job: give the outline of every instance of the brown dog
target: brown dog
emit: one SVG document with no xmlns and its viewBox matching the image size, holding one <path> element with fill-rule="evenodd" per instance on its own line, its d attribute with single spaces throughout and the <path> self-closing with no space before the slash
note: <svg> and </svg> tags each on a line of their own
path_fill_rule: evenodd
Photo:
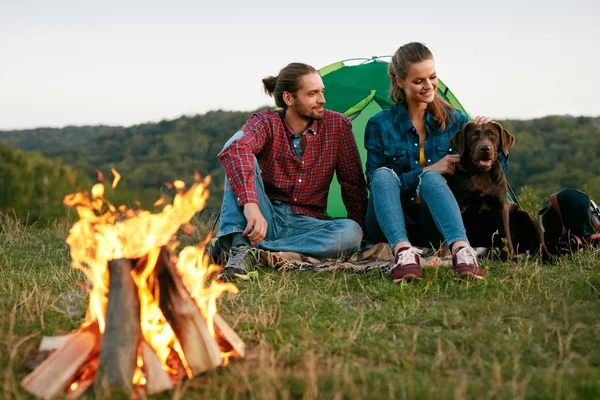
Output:
<svg viewBox="0 0 600 400">
<path fill-rule="evenodd" d="M 450 141 L 451 146 L 457 150 L 461 158 L 453 176 L 449 179 L 449 183 L 459 205 L 470 244 L 475 247 L 502 247 L 501 239 L 505 237 L 509 256 L 514 259 L 517 254 L 528 250 L 534 254 L 539 254 L 546 259 L 549 254 L 544 244 L 542 228 L 534 216 L 508 200 L 508 186 L 503 169 L 497 158 L 500 151 L 507 155 L 515 140 L 514 136 L 497 123 L 493 122 L 479 125 L 469 121 Z"/>
</svg>

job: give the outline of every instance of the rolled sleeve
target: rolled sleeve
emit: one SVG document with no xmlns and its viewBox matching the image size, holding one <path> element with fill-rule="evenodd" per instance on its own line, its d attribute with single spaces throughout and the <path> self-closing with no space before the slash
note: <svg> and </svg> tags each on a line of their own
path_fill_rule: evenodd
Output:
<svg viewBox="0 0 600 400">
<path fill-rule="evenodd" d="M 236 198 L 238 206 L 242 207 L 243 206 L 248 203 L 253 203 L 258 204 L 258 198 L 255 186 L 252 182 L 244 186 L 239 193 Z"/>
<path fill-rule="evenodd" d="M 366 170 L 366 176 L 369 186 L 371 182 L 373 174 L 377 169 L 386 165 L 386 160 L 383 151 L 383 144 L 381 134 L 381 130 L 376 120 L 370 119 L 367 123 L 365 130 L 364 144 L 367 151 Z"/>
<path fill-rule="evenodd" d="M 364 222 L 368 197 L 367 193 L 366 184 L 362 168 L 362 164 L 358 147 L 352 129 L 351 121 L 344 117 L 344 121 L 346 126 L 345 132 L 342 137 L 336 172 L 341 188 L 342 199 L 348 213 L 348 217 L 356 222 L 364 229 Z"/>
<path fill-rule="evenodd" d="M 378 169 L 384 167 L 393 169 L 399 179 L 401 192 L 416 191 L 419 181 L 419 176 L 423 170 L 422 166 L 418 166 L 406 172 L 401 172 L 398 167 L 394 167 L 385 155 L 384 136 L 389 136 L 393 135 L 392 129 L 392 125 L 381 124 L 377 118 L 371 118 L 368 122 L 365 129 L 365 147 L 367 150 L 367 155 L 366 170 L 367 180 L 370 186 L 374 172 Z"/>
<path fill-rule="evenodd" d="M 227 178 L 228 178 L 233 192 L 236 197 L 238 205 L 242 206 L 248 203 L 258 203 L 258 196 L 254 181 L 255 181 L 255 155 L 261 151 L 268 138 L 269 127 L 268 122 L 264 120 L 258 115 L 254 114 L 242 128 L 244 134 L 239 138 L 235 140 L 217 155 L 224 167 Z"/>
</svg>

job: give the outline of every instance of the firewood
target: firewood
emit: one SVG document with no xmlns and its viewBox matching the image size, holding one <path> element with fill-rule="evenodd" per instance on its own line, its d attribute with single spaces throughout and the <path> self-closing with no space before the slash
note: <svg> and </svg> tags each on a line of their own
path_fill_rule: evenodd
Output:
<svg viewBox="0 0 600 400">
<path fill-rule="evenodd" d="M 93 353 L 96 354 L 85 362 L 77 373 L 73 382 L 69 387 L 66 398 L 73 399 L 79 398 L 82 395 L 87 392 L 90 387 L 94 384 L 95 378 L 99 363 L 99 353 Z"/>
<path fill-rule="evenodd" d="M 77 399 L 85 393 L 94 383 L 94 378 L 92 375 L 92 377 L 82 380 L 78 382 L 76 388 L 70 391 L 66 396 L 67 399 Z"/>
<path fill-rule="evenodd" d="M 238 357 L 244 357 L 245 353 L 245 344 L 242 340 L 237 334 L 229 325 L 219 314 L 215 314 L 213 318 L 214 319 L 213 323 L 216 331 L 219 338 L 223 339 L 226 343 L 225 347 L 225 351 L 229 351 L 229 347 L 234 350 Z"/>
<path fill-rule="evenodd" d="M 53 353 L 32 372 L 21 381 L 21 384 L 25 390 L 37 397 L 44 399 L 50 399 L 56 396 L 62 392 L 71 384 L 73 379 L 80 368 L 94 353 L 98 351 L 98 346 L 100 342 L 99 332 L 97 322 L 80 329 L 69 337 L 67 341 Z"/>
<path fill-rule="evenodd" d="M 153 348 L 144 340 L 141 341 L 141 351 L 146 377 L 146 394 L 150 395 L 164 391 L 169 390 L 173 388 L 173 384 L 169 375 L 163 368 L 163 367 Z"/>
<path fill-rule="evenodd" d="M 159 304 L 162 311 L 179 341 L 189 367 L 194 376 L 216 368 L 223 363 L 219 346 L 208 330 L 207 324 L 199 308 L 185 287 L 179 275 L 166 250 L 162 249 L 154 271 L 157 273 L 160 291 Z"/>
<path fill-rule="evenodd" d="M 102 338 L 100 354 L 100 361 L 94 386 L 96 396 L 106 398 L 117 393 L 132 395 L 134 392 L 133 377 L 136 366 L 138 346 L 141 335 L 140 318 L 140 306 L 137 287 L 131 275 L 132 261 L 125 259 L 111 260 L 108 265 L 109 275 L 109 284 L 108 301 L 106 311 L 106 326 Z"/>
<path fill-rule="evenodd" d="M 65 335 L 61 336 L 44 336 L 41 341 L 39 348 L 39 351 L 52 351 L 57 349 L 63 345 L 68 341 L 71 335 Z"/>
</svg>

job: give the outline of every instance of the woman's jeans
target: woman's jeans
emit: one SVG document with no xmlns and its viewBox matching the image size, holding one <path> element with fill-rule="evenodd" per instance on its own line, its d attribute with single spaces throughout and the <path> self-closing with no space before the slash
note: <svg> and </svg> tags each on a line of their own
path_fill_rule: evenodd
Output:
<svg viewBox="0 0 600 400">
<path fill-rule="evenodd" d="M 421 174 L 419 186 L 417 190 L 421 198 L 421 210 L 419 220 L 412 222 L 420 223 L 421 238 L 415 238 L 411 241 L 407 232 L 406 214 L 403 209 L 400 192 L 400 182 L 394 171 L 388 168 L 379 168 L 374 172 L 371 181 L 369 201 L 366 219 L 366 229 L 370 242 L 387 241 L 392 249 L 400 242 L 420 242 L 419 245 L 431 245 L 435 247 L 443 240 L 450 246 L 455 242 L 461 240 L 468 242 L 459 207 L 444 177 L 436 171 L 428 171 Z M 435 240 L 436 235 L 438 239 L 437 244 Z"/>
<path fill-rule="evenodd" d="M 335 257 L 342 253 L 360 248 L 363 233 L 358 223 L 349 219 L 323 220 L 293 213 L 290 203 L 271 202 L 265 191 L 258 163 L 255 158 L 255 184 L 258 194 L 259 208 L 268 225 L 266 237 L 256 245 L 257 248 L 272 251 L 287 251 L 296 252 L 315 257 Z M 225 178 L 224 195 L 217 238 L 221 238 L 232 233 L 243 232 L 247 226 L 247 222 L 243 212 L 243 207 L 238 206 L 236 199 L 230 185 L 229 179 Z M 225 144 L 225 148 L 244 132 L 240 131 Z"/>
</svg>

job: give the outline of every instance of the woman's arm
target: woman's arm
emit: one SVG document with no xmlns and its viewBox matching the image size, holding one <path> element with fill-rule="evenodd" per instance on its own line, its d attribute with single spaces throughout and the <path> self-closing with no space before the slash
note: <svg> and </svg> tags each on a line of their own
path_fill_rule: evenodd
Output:
<svg viewBox="0 0 600 400">
<path fill-rule="evenodd" d="M 366 150 L 367 148 L 366 173 L 367 183 L 370 187 L 373 173 L 379 168 L 386 166 L 388 166 L 383 152 L 383 143 L 381 135 L 381 130 L 379 126 L 372 117 L 367 123 L 365 130 L 364 143 Z"/>
<path fill-rule="evenodd" d="M 357 222 L 364 230 L 365 218 L 368 196 L 360 155 L 353 131 L 351 122 L 344 116 L 345 131 L 342 136 L 336 169 L 336 173 L 341 189 L 342 199 L 347 211 L 349 218 Z"/>
<path fill-rule="evenodd" d="M 408 148 L 402 150 L 402 143 L 409 143 L 400 141 L 400 134 L 394 131 L 394 125 L 389 121 L 377 116 L 369 120 L 365 129 L 365 147 L 367 151 L 366 173 L 367 181 L 370 185 L 374 172 L 378 169 L 384 167 L 392 169 L 399 178 L 401 192 L 406 192 L 415 191 L 419 183 L 419 175 L 422 173 L 423 169 L 420 165 L 411 163 L 410 153 Z M 389 147 L 391 143 L 399 144 L 393 149 Z"/>
</svg>

